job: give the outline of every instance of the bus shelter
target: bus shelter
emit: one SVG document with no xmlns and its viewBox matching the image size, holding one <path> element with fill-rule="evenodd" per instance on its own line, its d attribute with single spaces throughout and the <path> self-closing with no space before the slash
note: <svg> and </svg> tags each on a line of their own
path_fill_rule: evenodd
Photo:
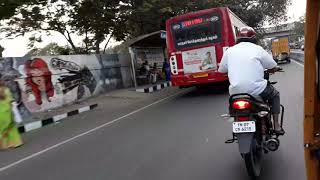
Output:
<svg viewBox="0 0 320 180">
<path fill-rule="evenodd" d="M 150 83 L 149 79 L 148 74 L 142 72 L 142 70 L 147 63 L 150 68 L 156 68 L 161 73 L 163 63 L 166 56 L 166 36 L 165 31 L 157 31 L 147 34 L 143 35 L 133 39 L 126 42 L 126 47 L 128 47 L 131 58 L 133 79 L 135 87 L 143 85 L 146 85 Z M 157 76 L 159 80 L 164 79 L 160 76 Z"/>
</svg>

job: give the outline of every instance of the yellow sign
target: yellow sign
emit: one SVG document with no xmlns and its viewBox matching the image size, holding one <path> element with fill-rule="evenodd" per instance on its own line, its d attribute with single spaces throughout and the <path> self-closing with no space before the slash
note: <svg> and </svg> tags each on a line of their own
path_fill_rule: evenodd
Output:
<svg viewBox="0 0 320 180">
<path fill-rule="evenodd" d="M 195 78 L 199 78 L 208 77 L 208 73 L 200 73 L 202 74 L 196 74 L 192 76 Z"/>
</svg>

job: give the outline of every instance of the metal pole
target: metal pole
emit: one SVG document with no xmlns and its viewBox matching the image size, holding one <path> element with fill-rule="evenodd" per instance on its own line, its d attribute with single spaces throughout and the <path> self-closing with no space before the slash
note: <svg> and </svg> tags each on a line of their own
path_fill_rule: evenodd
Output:
<svg viewBox="0 0 320 180">
<path fill-rule="evenodd" d="M 131 46 L 130 48 L 129 46 L 129 51 L 131 58 L 132 73 L 134 85 L 135 89 L 137 86 L 136 76 L 135 69 L 134 59 L 135 59 L 134 53 Z"/>
</svg>

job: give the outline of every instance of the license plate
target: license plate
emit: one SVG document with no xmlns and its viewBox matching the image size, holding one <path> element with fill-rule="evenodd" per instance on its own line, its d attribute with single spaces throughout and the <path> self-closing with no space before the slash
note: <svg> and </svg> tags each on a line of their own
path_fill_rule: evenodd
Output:
<svg viewBox="0 0 320 180">
<path fill-rule="evenodd" d="M 255 121 L 244 121 L 240 122 L 233 122 L 233 133 L 246 133 L 255 132 L 256 130 L 256 128 Z"/>
<path fill-rule="evenodd" d="M 208 73 L 202 73 L 204 74 L 198 74 L 192 76 L 195 78 L 197 78 L 208 77 Z"/>
</svg>

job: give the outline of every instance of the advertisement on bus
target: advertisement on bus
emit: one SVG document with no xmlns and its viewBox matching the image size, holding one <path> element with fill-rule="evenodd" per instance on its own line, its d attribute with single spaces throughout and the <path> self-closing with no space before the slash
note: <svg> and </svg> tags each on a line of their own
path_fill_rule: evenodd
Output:
<svg viewBox="0 0 320 180">
<path fill-rule="evenodd" d="M 215 70 L 217 69 L 217 65 L 215 49 L 214 47 L 205 47 L 207 48 L 203 48 L 186 51 L 182 52 L 182 56 L 184 71 L 186 73 L 194 73 L 205 72 L 211 70 Z"/>
</svg>

